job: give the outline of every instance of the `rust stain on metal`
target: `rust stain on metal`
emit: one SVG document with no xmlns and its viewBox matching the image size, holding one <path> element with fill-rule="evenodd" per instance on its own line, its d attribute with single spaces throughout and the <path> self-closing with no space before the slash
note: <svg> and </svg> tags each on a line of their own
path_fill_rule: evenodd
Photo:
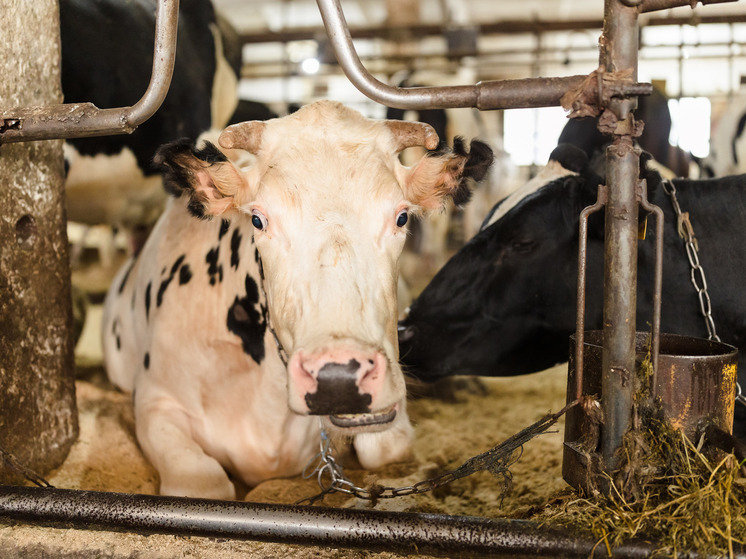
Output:
<svg viewBox="0 0 746 559">
<path fill-rule="evenodd" d="M 614 72 L 607 72 L 606 68 L 602 65 L 587 76 L 581 83 L 567 91 L 560 99 L 561 106 L 566 110 L 570 111 L 569 118 L 577 118 L 590 116 L 595 117 L 600 115 L 604 107 L 608 107 L 612 98 L 625 98 L 640 95 L 648 95 L 652 93 L 652 84 L 633 82 L 634 73 L 632 68 Z M 622 134 L 627 132 L 611 132 L 611 133 Z M 641 128 L 637 134 L 641 133 Z"/>
</svg>

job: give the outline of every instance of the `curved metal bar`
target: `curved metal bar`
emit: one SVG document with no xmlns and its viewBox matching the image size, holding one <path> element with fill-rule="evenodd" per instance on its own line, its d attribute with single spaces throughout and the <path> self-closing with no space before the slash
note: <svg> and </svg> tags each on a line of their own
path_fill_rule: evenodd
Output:
<svg viewBox="0 0 746 559">
<path fill-rule="evenodd" d="M 586 290 L 587 246 L 588 218 L 605 206 L 608 199 L 608 188 L 604 185 L 599 185 L 597 192 L 597 201 L 592 205 L 582 210 L 579 220 L 579 239 L 578 262 L 577 293 L 576 320 L 576 337 L 575 360 L 576 390 L 575 399 L 580 399 L 583 395 L 583 368 L 585 324 Z"/>
<path fill-rule="evenodd" d="M 174 67 L 178 21 L 179 0 L 158 0 L 153 63 L 150 82 L 142 98 L 134 105 L 129 107 L 100 109 L 90 103 L 76 103 L 27 108 L 6 109 L 0 110 L 0 144 L 26 141 L 86 137 L 130 133 L 154 114 L 161 105 L 168 92 Z"/>
<path fill-rule="evenodd" d="M 0 519 L 20 520 L 51 526 L 62 524 L 67 528 L 121 530 L 143 533 L 173 534 L 271 541 L 288 544 L 309 544 L 378 550 L 429 553 L 452 556 L 567 557 L 606 557 L 606 547 L 598 546 L 595 538 L 580 535 L 526 521 L 411 513 L 396 513 L 372 510 L 342 509 L 141 495 L 44 488 L 0 486 Z M 614 557 L 644 558 L 649 556 L 656 547 L 649 542 L 631 542 L 614 550 Z"/>
<path fill-rule="evenodd" d="M 574 76 L 559 78 L 537 78 L 481 82 L 470 86 L 401 88 L 388 85 L 374 78 L 363 65 L 355 50 L 349 30 L 339 0 L 317 0 L 324 24 L 339 63 L 345 73 L 356 88 L 373 100 L 390 107 L 405 109 L 476 107 L 482 110 L 557 106 L 565 92 L 582 84 L 586 76 Z"/>
<path fill-rule="evenodd" d="M 656 377 L 658 369 L 658 360 L 660 348 L 660 333 L 662 290 L 663 260 L 664 240 L 664 214 L 661 208 L 649 202 L 647 195 L 647 183 L 642 179 L 640 189 L 640 207 L 646 211 L 655 215 L 656 221 L 656 240 L 654 274 L 654 287 L 653 308 L 651 342 L 651 358 L 653 369 L 653 377 L 651 386 L 656 386 Z"/>
</svg>

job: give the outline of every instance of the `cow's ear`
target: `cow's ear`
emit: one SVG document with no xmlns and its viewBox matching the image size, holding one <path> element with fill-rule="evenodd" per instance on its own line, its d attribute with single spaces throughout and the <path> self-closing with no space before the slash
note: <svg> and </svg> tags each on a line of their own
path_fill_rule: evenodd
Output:
<svg viewBox="0 0 746 559">
<path fill-rule="evenodd" d="M 247 185 L 247 181 L 237 167 L 212 142 L 205 142 L 203 146 L 198 148 L 192 140 L 184 138 L 161 146 L 154 157 L 154 164 L 162 174 L 166 191 L 177 198 L 185 195 L 189 197 L 188 210 L 198 218 L 206 218 L 223 214 L 234 206 L 236 194 Z"/>
<path fill-rule="evenodd" d="M 471 186 L 468 179 L 481 180 L 487 172 L 494 159 L 492 149 L 486 144 L 477 140 L 472 141 L 468 153 L 463 138 L 456 137 L 452 149 L 443 144 L 426 155 L 414 166 L 405 170 L 402 184 L 408 199 L 425 209 L 430 210 L 441 208 L 448 197 L 452 197 L 455 204 L 460 205 L 465 204 L 471 198 Z"/>
</svg>

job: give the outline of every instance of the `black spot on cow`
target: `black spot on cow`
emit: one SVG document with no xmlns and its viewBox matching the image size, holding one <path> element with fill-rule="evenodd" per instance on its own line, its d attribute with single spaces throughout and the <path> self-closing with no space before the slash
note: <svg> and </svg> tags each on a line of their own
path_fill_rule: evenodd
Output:
<svg viewBox="0 0 746 559">
<path fill-rule="evenodd" d="M 145 303 L 146 321 L 149 319 L 149 313 L 151 301 L 151 297 L 152 281 L 147 284 L 145 292 L 144 303 Z"/>
<path fill-rule="evenodd" d="M 112 322 L 112 334 L 115 338 L 115 341 L 117 350 L 121 350 L 121 338 L 119 332 L 119 321 L 115 318 Z"/>
<path fill-rule="evenodd" d="M 156 299 L 156 304 L 159 308 L 163 300 L 163 296 L 169 284 L 172 280 L 174 276 L 169 276 L 161 282 L 158 291 Z"/>
<path fill-rule="evenodd" d="M 220 247 L 216 246 L 215 248 L 209 250 L 205 259 L 208 266 L 208 273 L 211 285 L 215 285 L 217 281 L 222 281 L 222 266 L 218 263 Z"/>
<path fill-rule="evenodd" d="M 189 264 L 184 264 L 181 268 L 179 272 L 179 284 L 184 285 L 190 281 L 192 277 L 192 273 L 188 265 Z"/>
<path fill-rule="evenodd" d="M 229 330 L 241 339 L 243 350 L 257 363 L 261 363 L 265 356 L 264 336 L 266 331 L 266 316 L 264 307 L 260 305 L 260 311 L 256 308 L 259 301 L 259 293 L 257 284 L 251 276 L 247 275 L 245 279 L 246 296 L 240 297 L 236 296 L 227 313 L 227 319 L 226 323 Z"/>
<path fill-rule="evenodd" d="M 118 292 L 120 295 L 123 291 L 130 274 L 134 266 L 135 262 L 134 258 L 130 262 L 123 277 L 119 287 Z"/>
<path fill-rule="evenodd" d="M 170 273 L 171 276 L 174 276 L 179 268 L 182 264 L 185 258 L 185 254 L 181 254 L 183 255 L 179 256 L 172 266 Z"/>
<path fill-rule="evenodd" d="M 143 364 L 145 369 L 148 370 L 150 365 L 150 356 L 148 352 L 146 352 L 144 356 L 144 359 Z"/>
<path fill-rule="evenodd" d="M 225 219 L 222 219 L 219 231 L 219 235 L 218 240 L 220 241 L 227 233 L 230 227 L 230 221 Z"/>
<path fill-rule="evenodd" d="M 160 285 L 158 290 L 156 304 L 157 302 L 157 308 L 161 306 L 165 292 L 169 285 L 176 275 L 177 272 L 181 266 L 185 258 L 185 254 L 183 254 L 177 258 L 177 259 L 171 267 L 169 276 L 163 280 Z"/>
<path fill-rule="evenodd" d="M 235 229 L 232 235 L 231 240 L 231 267 L 237 270 L 240 262 L 240 257 L 239 252 L 242 236 L 239 231 L 239 229 Z"/>
</svg>

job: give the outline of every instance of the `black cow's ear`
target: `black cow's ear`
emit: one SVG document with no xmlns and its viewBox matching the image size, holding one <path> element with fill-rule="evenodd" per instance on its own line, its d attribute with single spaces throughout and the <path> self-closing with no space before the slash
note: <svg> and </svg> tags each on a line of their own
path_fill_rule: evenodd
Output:
<svg viewBox="0 0 746 559">
<path fill-rule="evenodd" d="M 235 194 L 247 183 L 242 174 L 214 144 L 207 142 L 199 149 L 191 139 L 185 138 L 164 145 L 158 149 L 153 161 L 156 168 L 162 173 L 165 191 L 178 198 L 185 194 L 189 197 L 188 208 L 193 215 L 200 218 L 207 218 L 225 213 L 234 205 Z"/>
<path fill-rule="evenodd" d="M 477 140 L 472 140 L 468 153 L 463 138 L 456 137 L 453 150 L 442 144 L 435 150 L 430 152 L 408 171 L 403 183 L 404 190 L 408 198 L 425 209 L 433 210 L 441 207 L 448 196 L 458 205 L 465 204 L 471 197 L 471 181 L 478 181 L 484 178 L 494 159 L 492 149 L 486 144 Z"/>
</svg>

